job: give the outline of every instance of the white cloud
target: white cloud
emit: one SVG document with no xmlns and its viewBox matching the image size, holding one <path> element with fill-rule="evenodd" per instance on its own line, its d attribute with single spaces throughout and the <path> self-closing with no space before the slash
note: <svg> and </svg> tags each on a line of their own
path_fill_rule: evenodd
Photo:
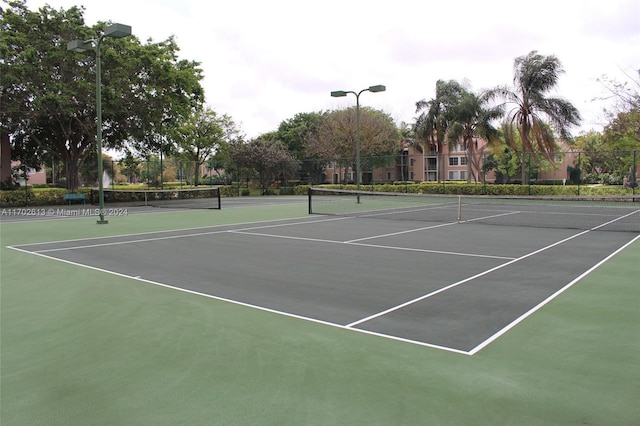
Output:
<svg viewBox="0 0 640 426">
<path fill-rule="evenodd" d="M 625 79 L 621 72 L 640 69 L 640 2 L 628 0 L 564 2 L 556 0 L 540 0 L 535 3 L 515 3 L 506 0 L 427 2 L 404 0 L 383 3 L 352 0 L 311 2 L 289 0 L 216 2 L 195 0 L 84 0 L 86 24 L 91 25 L 99 20 L 125 23 L 132 26 L 134 34 L 143 42 L 150 38 L 156 41 L 175 35 L 182 58 L 201 62 L 205 77 L 203 83 L 208 104 L 219 112 L 231 115 L 249 137 L 277 129 L 279 123 L 299 113 L 346 107 L 355 104 L 354 98 L 330 98 L 329 91 L 341 89 L 357 91 L 374 84 L 386 84 L 387 92 L 365 93 L 361 99 L 362 104 L 383 109 L 399 121 L 411 122 L 415 114 L 415 101 L 433 96 L 437 79 L 468 81 L 474 90 L 512 83 L 514 59 L 533 50 L 558 57 L 567 71 L 561 78 L 557 94 L 571 101 L 585 118 L 581 130 L 601 129 L 600 114 L 606 103 L 592 100 L 603 94 L 595 78 L 604 74 L 616 79 Z M 53 8 L 68 8 L 78 2 L 67 0 L 47 0 Z M 44 1 L 28 0 L 27 4 L 32 10 L 43 5 Z"/>
</svg>

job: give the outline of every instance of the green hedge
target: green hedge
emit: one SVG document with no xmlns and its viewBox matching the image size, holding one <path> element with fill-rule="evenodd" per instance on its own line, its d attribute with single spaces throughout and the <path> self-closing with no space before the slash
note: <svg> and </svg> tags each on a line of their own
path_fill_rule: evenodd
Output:
<svg viewBox="0 0 640 426">
<path fill-rule="evenodd" d="M 562 196 L 581 195 L 630 195 L 634 193 L 631 188 L 625 188 L 620 185 L 613 186 L 599 185 L 543 185 L 491 184 L 441 183 L 403 183 L 393 184 L 361 185 L 361 189 L 382 192 L 400 192 L 430 194 L 495 195 L 558 195 Z M 29 187 L 27 192 L 23 189 L 8 191 L 0 191 L 0 207 L 4 208 L 11 207 L 54 205 L 65 205 L 63 195 L 69 191 L 58 188 L 35 188 Z M 309 185 L 298 185 L 294 187 L 281 188 L 273 193 L 283 195 L 307 195 Z M 238 187 L 234 185 L 220 186 L 221 197 L 238 197 Z M 355 190 L 357 185 L 339 185 L 321 185 L 317 187 L 340 189 Z M 91 188 L 82 188 L 76 192 L 85 194 L 88 203 L 91 199 Z M 246 188 L 242 188 L 242 195 L 250 195 L 250 191 Z"/>
<path fill-rule="evenodd" d="M 361 185 L 361 189 L 380 192 L 399 192 L 427 194 L 477 195 L 512 195 L 516 196 L 537 195 L 551 196 L 556 195 L 561 196 L 584 195 L 633 195 L 632 189 L 619 186 L 538 185 L 502 184 L 493 184 L 439 183 L 424 182 L 422 183 L 410 183 L 367 185 Z M 355 190 L 357 185 L 345 185 L 333 184 L 331 185 L 321 185 L 317 187 L 338 189 Z M 296 194 L 301 195 L 307 192 L 308 185 L 296 186 Z"/>
<path fill-rule="evenodd" d="M 21 189 L 10 191 L 0 191 L 0 207 L 4 208 L 9 207 L 23 207 L 27 205 L 32 206 L 61 205 L 65 205 L 64 194 L 70 191 L 58 188 L 49 188 L 45 189 L 39 188 L 35 190 L 29 186 L 28 191 Z M 90 200 L 90 188 L 82 188 L 76 192 L 85 194 L 87 200 Z"/>
<path fill-rule="evenodd" d="M 238 196 L 238 190 L 237 186 L 233 185 L 226 185 L 220 187 L 220 193 L 222 197 L 231 197 Z"/>
</svg>

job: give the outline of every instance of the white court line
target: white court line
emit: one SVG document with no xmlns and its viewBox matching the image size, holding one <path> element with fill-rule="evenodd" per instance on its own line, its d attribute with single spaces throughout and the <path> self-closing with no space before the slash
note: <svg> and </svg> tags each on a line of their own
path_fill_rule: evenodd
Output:
<svg viewBox="0 0 640 426">
<path fill-rule="evenodd" d="M 404 251 L 409 251 L 429 253 L 442 254 L 457 256 L 484 258 L 503 260 L 513 260 L 516 258 L 510 257 L 478 254 L 472 253 L 455 252 L 435 250 L 423 249 L 389 246 L 372 244 L 356 243 L 347 243 L 349 244 L 366 247 L 389 249 Z"/>
<path fill-rule="evenodd" d="M 305 241 L 318 242 L 345 245 L 353 245 L 365 247 L 378 248 L 392 250 L 406 251 L 426 253 L 444 254 L 449 255 L 471 257 L 487 258 L 505 260 L 511 260 L 515 258 L 511 257 L 507 257 L 457 252 L 412 248 L 402 247 L 381 245 L 358 243 L 357 242 L 319 239 L 303 237 L 277 235 L 271 234 L 249 232 L 242 230 L 230 230 L 225 232 L 233 233 L 281 239 L 287 239 Z"/>
<path fill-rule="evenodd" d="M 448 226 L 455 225 L 458 223 L 456 222 L 448 222 L 446 223 L 418 228 L 401 231 L 391 233 L 383 234 L 372 236 L 356 239 L 345 241 L 345 243 L 354 243 L 367 240 L 386 237 L 399 235 L 409 233 L 425 230 Z"/>
<path fill-rule="evenodd" d="M 640 239 L 640 235 L 639 235 L 615 251 L 579 276 L 551 295 L 534 307 L 519 317 L 496 333 L 474 348 L 469 353 L 469 355 L 473 355 L 478 352 L 503 335 L 527 318 L 568 289 L 601 266 L 627 247 L 634 243 L 636 240 Z"/>
<path fill-rule="evenodd" d="M 264 229 L 281 227 L 290 226 L 311 224 L 328 222 L 346 220 L 354 219 L 351 217 L 329 217 L 321 219 L 297 222 L 277 224 L 268 225 L 264 225 L 246 228 L 240 228 L 236 230 L 229 230 L 232 231 L 245 231 L 257 229 Z"/>
<path fill-rule="evenodd" d="M 596 230 L 600 228 L 604 227 L 610 224 L 626 218 L 633 215 L 637 213 L 640 213 L 640 209 L 638 209 L 625 215 L 620 217 L 618 217 L 612 220 L 600 225 L 593 228 L 592 229 L 592 230 Z"/>
<path fill-rule="evenodd" d="M 415 232 L 425 230 L 448 226 L 455 225 L 460 223 L 476 221 L 481 220 L 515 214 L 519 213 L 521 212 L 509 212 L 493 215 L 472 219 L 466 220 L 462 220 L 459 222 L 449 222 L 441 224 L 418 228 L 386 234 L 382 234 L 373 236 L 350 240 L 346 241 L 346 243 L 353 243 L 373 239 L 386 237 Z"/>
<path fill-rule="evenodd" d="M 208 229 L 233 226 L 266 223 L 279 222 L 287 220 L 298 220 L 307 218 L 307 216 L 302 217 L 280 219 L 276 219 L 261 221 L 223 224 L 215 225 L 209 225 L 197 227 L 185 228 L 180 228 L 172 230 L 146 231 L 146 232 L 123 234 L 91 237 L 63 240 L 39 242 L 33 243 L 17 244 L 16 247 L 25 247 L 37 245 L 55 244 L 82 241 L 88 241 L 100 239 L 109 239 L 145 235 L 151 235 L 165 233 L 190 231 L 202 229 Z M 298 223 L 303 224 L 308 222 L 307 221 L 302 221 L 291 223 L 292 224 Z M 184 234 L 185 237 L 193 234 Z M 308 221 L 312 223 L 317 221 Z"/>
<path fill-rule="evenodd" d="M 473 276 L 459 281 L 437 290 L 401 304 L 349 324 L 345 327 L 352 327 L 382 316 L 431 297 L 442 292 L 458 286 L 479 277 L 483 276 L 537 254 L 564 243 L 585 234 L 603 227 L 637 213 L 640 212 L 640 210 L 636 210 L 628 214 L 614 219 L 597 226 L 589 230 L 586 230 L 542 248 Z M 541 307 L 552 299 L 560 292 L 555 292 L 553 296 L 542 302 L 526 314 L 515 320 L 516 324 Z M 580 279 L 593 270 L 605 261 L 602 261 L 582 275 Z M 512 323 L 513 325 L 509 324 L 504 328 L 509 329 L 516 325 Z M 499 331 L 496 335 L 502 335 L 503 331 Z M 637 240 L 640 236 L 638 236 L 630 242 Z M 627 243 L 623 248 L 628 246 L 631 243 Z M 619 252 L 622 249 L 618 249 L 614 254 Z M 605 259 L 606 260 L 613 256 L 613 254 Z M 574 280 L 569 286 L 576 282 Z"/>
<path fill-rule="evenodd" d="M 213 231 L 190 234 L 182 235 L 177 235 L 158 237 L 139 239 L 135 240 L 119 241 L 110 242 L 68 247 L 57 248 L 38 250 L 32 251 L 35 253 L 42 253 L 73 250 L 120 245 L 165 240 L 183 238 L 224 233 L 228 231 L 224 230 L 216 230 L 218 231 Z"/>
<path fill-rule="evenodd" d="M 265 236 L 273 238 L 293 239 L 305 241 L 320 242 L 338 244 L 352 244 L 367 247 L 416 252 L 439 254 L 458 256 L 508 260 L 515 259 L 510 257 L 488 255 L 469 253 L 434 250 L 367 244 L 358 244 L 359 241 L 396 235 L 457 224 L 455 222 L 442 224 L 381 235 L 346 241 L 340 241 L 300 237 L 285 236 L 269 234 L 248 232 L 249 230 L 266 229 L 290 226 L 304 225 L 334 221 L 354 219 L 350 217 L 331 217 L 321 219 L 309 221 L 291 222 L 254 226 L 245 228 L 226 230 L 216 230 L 204 232 L 163 236 L 123 241 L 115 241 L 103 243 L 89 244 L 77 246 L 36 250 L 34 252 L 41 253 L 65 251 L 139 243 L 218 234 L 223 233 L 233 233 L 260 236 Z M 164 232 L 175 232 L 173 231 L 161 231 Z M 200 228 L 194 228 L 190 230 L 199 229 Z M 50 243 L 40 243 L 43 244 L 52 244 Z"/>
<path fill-rule="evenodd" d="M 48 259 L 113 275 L 182 292 L 238 305 L 301 320 L 359 333 L 385 338 L 392 340 L 455 353 L 472 356 L 491 343 L 548 302 L 600 266 L 621 251 L 639 239 L 639 235 L 594 266 L 566 286 L 506 327 L 470 351 L 465 351 L 458 349 L 400 337 L 362 329 L 354 328 L 354 323 L 346 325 L 338 324 L 290 313 L 208 294 L 182 288 L 142 278 L 138 276 L 131 276 L 117 272 L 74 262 L 11 246 L 7 246 L 7 248 Z M 508 263 L 510 264 L 521 259 L 535 254 L 588 232 L 584 231 L 557 243 L 534 252 Z M 492 270 L 508 265 L 504 264 Z"/>
<path fill-rule="evenodd" d="M 305 241 L 316 242 L 328 243 L 333 244 L 343 244 L 343 242 L 334 240 L 321 239 L 304 237 L 299 237 L 282 235 L 268 234 L 264 233 L 250 232 L 243 230 L 231 230 L 227 231 L 230 233 L 254 236 L 266 237 L 280 239 L 285 239 Z"/>
<path fill-rule="evenodd" d="M 459 285 L 472 279 L 486 274 L 529 257 L 570 240 L 591 231 L 587 230 L 503 264 L 470 278 L 457 282 L 437 291 L 389 309 L 383 312 L 346 325 L 337 324 L 298 315 L 224 298 L 177 287 L 162 283 L 144 279 L 138 276 L 131 276 L 116 272 L 70 261 L 19 248 L 25 246 L 43 244 L 48 243 L 35 243 L 15 246 L 7 246 L 7 248 L 53 260 L 143 282 L 179 291 L 235 304 L 285 316 L 304 320 L 337 328 L 386 338 L 394 340 L 466 355 L 473 355 L 505 333 L 556 296 L 560 291 L 550 297 L 525 314 L 520 317 L 471 351 L 466 351 L 380 333 L 354 328 L 356 325 L 396 310 L 441 292 Z M 562 291 L 587 275 L 622 250 L 640 238 L 638 236 L 613 253 L 566 286 Z M 638 210 L 593 228 L 595 230 L 640 211 Z M 293 223 L 269 225 L 253 228 L 264 228 L 282 225 L 283 226 L 309 223 L 302 221 Z M 81 240 L 87 240 L 110 237 L 95 237 Z M 213 227 L 230 226 L 239 224 L 227 224 Z M 238 231 L 221 230 L 215 232 L 236 232 Z M 177 230 L 174 231 L 155 231 L 150 233 L 181 231 Z M 280 219 L 266 222 L 275 222 L 287 219 Z M 193 229 L 213 228 L 208 226 Z M 141 233 L 132 235 L 143 235 L 148 233 Z M 266 234 L 255 234 L 264 236 Z M 66 240 L 70 241 L 80 241 L 78 240 Z M 121 237 L 123 235 L 111 237 Z"/>
<path fill-rule="evenodd" d="M 123 241 L 118 241 L 103 243 L 90 244 L 78 246 L 57 248 L 38 250 L 32 251 L 36 253 L 41 253 L 91 248 L 111 246 L 154 241 L 209 235 L 232 232 L 234 230 L 216 230 L 212 231 L 186 234 L 171 235 L 159 237 L 144 238 L 140 239 Z M 16 247 L 24 247 L 36 245 L 56 244 L 58 243 L 80 241 L 88 241 L 106 238 L 112 238 L 161 233 L 168 233 L 189 230 L 234 226 L 234 224 L 228 225 L 221 225 L 172 231 L 156 231 L 148 233 L 133 234 L 104 237 L 97 237 L 82 239 L 51 242 L 39 243 L 33 243 L 21 245 L 16 245 Z M 255 227 L 245 229 L 259 229 L 313 223 L 323 222 L 331 220 L 343 220 L 348 218 L 333 218 L 328 219 L 278 224 L 266 225 Z"/>
<path fill-rule="evenodd" d="M 463 222 L 470 222 L 482 220 L 499 217 L 522 213 L 522 211 L 511 211 L 509 212 L 492 215 L 476 218 L 464 220 L 461 220 L 461 224 Z"/>
<path fill-rule="evenodd" d="M 472 276 L 451 284 L 434 291 L 413 299 L 385 310 L 348 324 L 347 327 L 353 327 L 363 323 L 382 316 L 411 305 L 458 286 L 470 281 L 488 274 L 525 259 L 580 236 L 591 231 L 587 230 L 571 236 L 555 243 L 534 251 L 505 263 Z"/>
<path fill-rule="evenodd" d="M 134 280 L 145 283 L 181 292 L 204 297 L 266 312 L 323 325 L 354 332 L 386 338 L 388 339 L 451 352 L 467 355 L 470 355 L 466 351 L 399 337 L 365 330 L 350 328 L 343 325 L 290 313 L 248 303 L 195 291 L 151 280 L 145 279 L 139 276 L 132 276 L 109 270 L 66 260 L 47 255 L 10 246 L 7 246 L 7 248 L 24 253 L 38 256 L 44 258 L 96 271 Z"/>
<path fill-rule="evenodd" d="M 391 207 L 387 209 L 376 210 L 376 209 L 371 210 L 367 210 L 359 212 L 353 212 L 360 217 L 366 218 L 373 217 L 393 215 L 405 213 L 421 212 L 431 210 L 447 210 L 457 208 L 457 203 L 454 204 L 450 203 L 446 203 L 444 204 L 440 204 L 425 206 L 421 206 L 413 208 L 405 207 L 400 208 L 396 207 Z"/>
</svg>

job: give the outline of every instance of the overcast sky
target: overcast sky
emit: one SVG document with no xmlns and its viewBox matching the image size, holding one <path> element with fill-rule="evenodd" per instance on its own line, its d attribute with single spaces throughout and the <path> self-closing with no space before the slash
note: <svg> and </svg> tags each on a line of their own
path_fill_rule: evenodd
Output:
<svg viewBox="0 0 640 426">
<path fill-rule="evenodd" d="M 572 102 L 582 114 L 584 122 L 573 134 L 590 129 L 602 130 L 602 110 L 608 103 L 595 99 L 606 94 L 597 78 L 604 75 L 619 81 L 628 80 L 624 73 L 636 77 L 640 65 L 640 0 L 581 1 L 545 0 L 517 2 L 510 0 L 446 0 L 437 2 L 424 0 L 363 1 L 353 0 L 235 0 L 223 1 L 197 0 L 27 0 L 27 5 L 32 11 L 46 3 L 56 9 L 85 6 L 85 23 L 90 26 L 100 20 L 127 24 L 141 41 L 162 41 L 173 35 L 181 49 L 180 58 L 201 62 L 207 105 L 220 113 L 229 114 L 249 138 L 276 130 L 279 124 L 297 113 L 346 108 L 355 104 L 355 97 L 330 98 L 331 90 L 360 90 L 379 83 L 387 86 L 387 92 L 361 94 L 360 104 L 384 110 L 398 122 L 414 122 L 416 101 L 434 97 L 436 80 L 466 81 L 474 91 L 512 83 L 514 59 L 535 50 L 544 55 L 556 55 L 565 69 L 556 94 Z"/>
</svg>

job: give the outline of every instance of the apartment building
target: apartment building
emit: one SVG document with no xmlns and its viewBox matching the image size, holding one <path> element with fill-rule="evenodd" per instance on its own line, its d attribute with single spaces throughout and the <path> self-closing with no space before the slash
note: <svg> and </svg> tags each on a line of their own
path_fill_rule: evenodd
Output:
<svg viewBox="0 0 640 426">
<path fill-rule="evenodd" d="M 27 168 L 27 185 L 42 184 L 46 184 L 46 172 L 44 166 L 39 170 L 32 168 Z M 25 181 L 22 172 L 17 180 L 20 185 L 24 185 Z M 11 161 L 11 169 L 21 166 L 19 161 Z"/>
<path fill-rule="evenodd" d="M 476 140 L 472 155 L 460 144 L 449 147 L 445 145 L 440 154 L 433 148 L 426 153 L 422 148 L 404 142 L 400 153 L 387 165 L 368 169 L 366 160 L 362 160 L 362 184 L 374 182 L 415 181 L 429 182 L 450 181 L 461 181 L 495 183 L 497 178 L 494 171 L 483 171 L 483 162 L 490 154 L 484 141 Z M 576 166 L 579 154 L 570 150 L 568 146 L 563 146 L 563 152 L 555 153 L 550 160 L 544 160 L 544 164 L 537 164 L 535 177 L 531 175 L 531 179 L 544 180 L 565 181 L 569 179 L 569 168 Z M 352 164 L 340 164 L 333 162 L 328 165 L 325 172 L 326 178 L 324 183 L 355 183 L 355 171 Z M 514 175 L 515 180 L 521 179 L 519 175 Z"/>
</svg>

